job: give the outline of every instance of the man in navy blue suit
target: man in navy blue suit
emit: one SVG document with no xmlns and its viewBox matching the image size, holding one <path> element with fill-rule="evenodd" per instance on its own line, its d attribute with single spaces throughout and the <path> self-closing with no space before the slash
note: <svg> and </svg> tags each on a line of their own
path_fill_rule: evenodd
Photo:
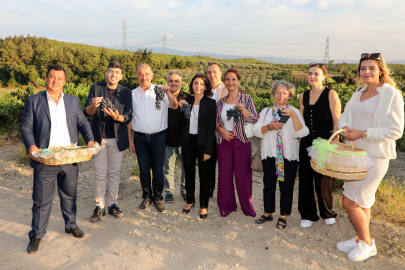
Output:
<svg viewBox="0 0 405 270">
<path fill-rule="evenodd" d="M 33 179 L 33 205 L 32 210 L 33 216 L 31 225 L 32 229 L 29 233 L 30 242 L 27 248 L 28 253 L 32 253 L 38 250 L 42 237 L 45 235 L 51 209 L 55 183 L 57 181 L 61 209 L 65 224 L 65 232 L 69 233 L 78 238 L 82 238 L 85 233 L 76 225 L 76 196 L 78 169 L 78 163 L 62 165 L 45 165 L 31 154 L 41 148 L 48 148 L 54 146 L 62 146 L 78 142 L 78 128 L 89 147 L 95 144 L 90 125 L 81 108 L 77 97 L 62 93 L 63 87 L 66 81 L 66 73 L 63 67 L 54 64 L 48 68 L 45 80 L 47 85 L 46 91 L 27 97 L 22 118 L 21 129 L 22 139 L 31 159 L 30 166 L 34 168 Z"/>
</svg>

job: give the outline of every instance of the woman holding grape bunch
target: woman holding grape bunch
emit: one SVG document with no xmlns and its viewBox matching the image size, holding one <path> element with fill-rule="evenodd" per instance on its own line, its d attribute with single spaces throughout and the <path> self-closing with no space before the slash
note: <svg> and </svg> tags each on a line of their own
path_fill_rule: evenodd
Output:
<svg viewBox="0 0 405 270">
<path fill-rule="evenodd" d="M 189 91 L 193 96 L 187 98 L 179 102 L 180 110 L 184 112 L 183 116 L 179 120 L 180 136 L 179 140 L 182 146 L 183 160 L 185 175 L 185 186 L 187 198 L 187 203 L 182 212 L 184 214 L 188 214 L 195 204 L 195 163 L 197 158 L 198 162 L 200 183 L 200 194 L 199 198 L 200 202 L 200 219 L 205 219 L 208 214 L 207 210 L 209 201 L 209 191 L 210 185 L 209 172 L 210 164 L 208 161 L 212 154 L 212 147 L 215 137 L 215 113 L 216 105 L 215 100 L 208 98 L 212 95 L 211 84 L 207 77 L 203 74 L 197 74 L 192 79 L 189 86 Z"/>
<path fill-rule="evenodd" d="M 279 180 L 280 194 L 280 215 L 277 223 L 276 228 L 281 229 L 286 228 L 286 216 L 291 214 L 293 198 L 293 191 L 299 159 L 299 144 L 298 139 L 308 135 L 309 131 L 298 108 L 293 107 L 288 103 L 293 97 L 295 93 L 295 87 L 290 83 L 283 81 L 275 81 L 272 86 L 271 93 L 275 101 L 274 105 L 263 109 L 258 120 L 253 129 L 253 134 L 261 139 L 261 156 L 263 167 L 263 178 L 264 186 L 263 191 L 264 213 L 255 223 L 260 224 L 273 220 L 272 212 L 275 213 L 276 189 L 277 180 Z"/>
<path fill-rule="evenodd" d="M 246 130 L 245 123 L 256 124 L 258 117 L 252 98 L 250 96 L 240 93 L 238 90 L 241 80 L 241 76 L 239 71 L 235 69 L 230 69 L 225 72 L 225 85 L 228 90 L 228 95 L 218 101 L 217 105 L 216 122 L 216 129 L 221 134 L 217 137 L 218 161 L 218 186 L 217 201 L 221 216 L 224 217 L 237 210 L 233 180 L 233 176 L 235 173 L 235 182 L 242 210 L 245 215 L 255 217 L 256 213 L 253 208 L 251 200 L 252 194 L 251 144 L 251 140 L 246 134 Z M 235 108 L 238 110 L 236 114 Z"/>
</svg>

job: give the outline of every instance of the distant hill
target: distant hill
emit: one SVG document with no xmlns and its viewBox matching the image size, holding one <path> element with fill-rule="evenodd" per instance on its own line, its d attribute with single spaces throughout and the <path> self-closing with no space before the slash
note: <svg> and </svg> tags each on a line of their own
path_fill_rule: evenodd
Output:
<svg viewBox="0 0 405 270">
<path fill-rule="evenodd" d="M 208 56 L 213 58 L 222 59 L 232 59 L 232 60 L 236 59 L 247 58 L 261 60 L 272 63 L 277 64 L 307 64 L 313 62 L 323 62 L 325 59 L 312 59 L 310 58 L 306 59 L 294 58 L 272 57 L 256 57 L 244 55 L 231 55 L 219 54 L 203 52 L 191 52 L 173 49 L 171 48 L 167 48 L 167 53 L 171 55 L 190 56 Z M 335 63 L 358 63 L 358 61 L 356 60 L 338 59 L 333 61 Z M 148 49 L 152 49 L 155 54 L 160 54 L 162 51 L 162 47 L 148 47 Z M 393 61 L 388 61 L 388 63 L 393 64 L 405 64 L 405 60 L 397 60 Z M 139 49 L 138 47 L 133 47 L 129 49 L 135 51 Z"/>
</svg>

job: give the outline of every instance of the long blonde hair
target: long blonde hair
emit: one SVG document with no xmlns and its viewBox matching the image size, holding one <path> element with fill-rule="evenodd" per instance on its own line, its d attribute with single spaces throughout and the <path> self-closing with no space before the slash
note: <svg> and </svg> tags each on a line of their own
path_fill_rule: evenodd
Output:
<svg viewBox="0 0 405 270">
<path fill-rule="evenodd" d="M 393 87 L 397 89 L 396 84 L 392 78 L 390 76 L 393 72 L 391 71 L 382 57 L 379 58 L 381 59 L 369 58 L 365 58 L 360 60 L 356 78 L 356 82 L 359 87 L 364 86 L 365 84 L 360 75 L 360 70 L 362 61 L 369 60 L 375 60 L 379 69 L 382 73 L 378 81 L 382 84 L 387 83 Z"/>
</svg>

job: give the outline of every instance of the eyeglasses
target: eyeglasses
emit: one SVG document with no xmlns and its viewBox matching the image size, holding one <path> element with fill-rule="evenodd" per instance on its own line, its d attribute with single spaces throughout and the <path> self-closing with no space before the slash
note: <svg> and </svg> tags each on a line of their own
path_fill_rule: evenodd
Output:
<svg viewBox="0 0 405 270">
<path fill-rule="evenodd" d="M 310 62 L 310 67 L 317 66 L 326 66 L 325 63 L 318 63 L 312 62 L 311 64 Z"/>
<path fill-rule="evenodd" d="M 376 59 L 381 60 L 381 54 L 379 53 L 371 53 L 373 54 L 366 53 L 362 53 L 361 55 L 361 59 Z"/>
</svg>

